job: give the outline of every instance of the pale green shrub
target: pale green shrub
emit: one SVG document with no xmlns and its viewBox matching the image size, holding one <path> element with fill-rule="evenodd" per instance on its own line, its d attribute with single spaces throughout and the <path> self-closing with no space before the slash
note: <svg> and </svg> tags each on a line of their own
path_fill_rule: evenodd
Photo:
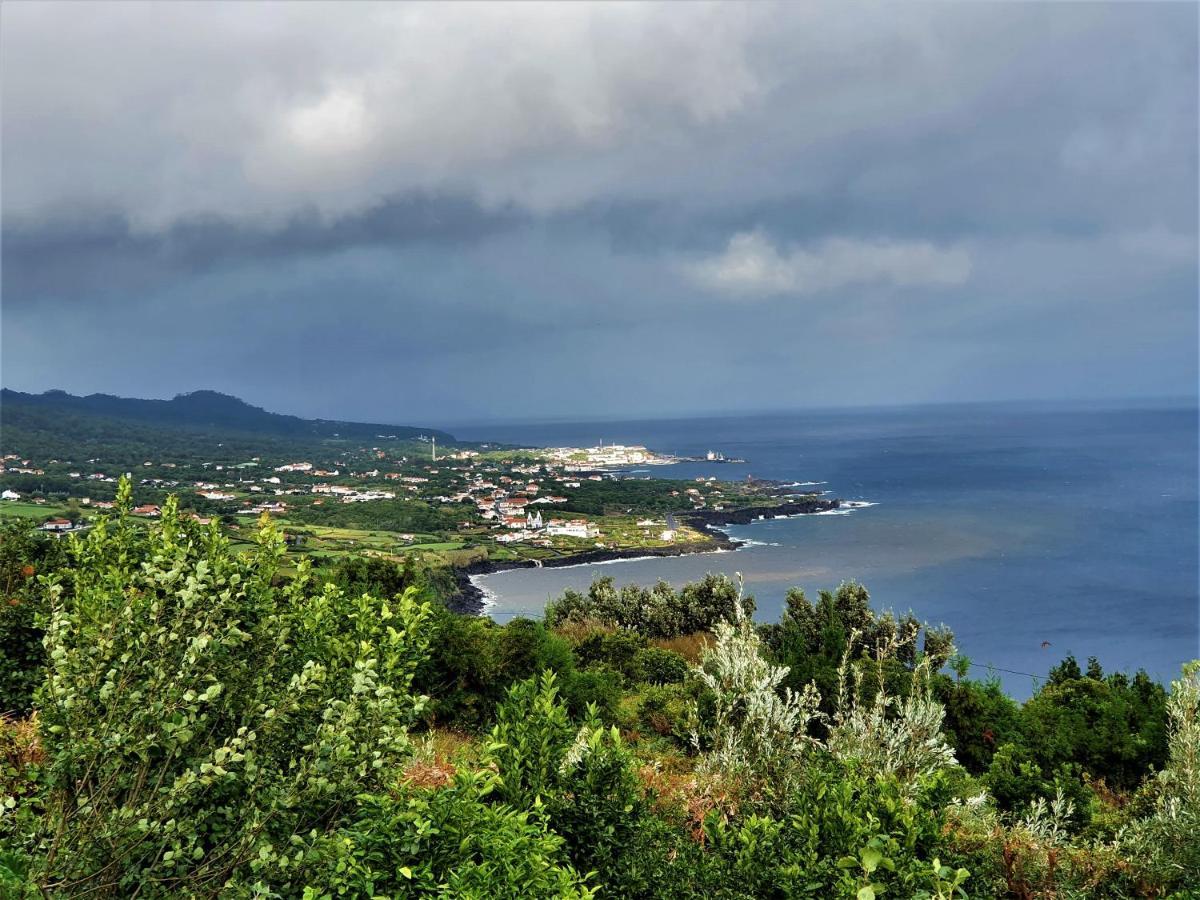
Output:
<svg viewBox="0 0 1200 900">
<path fill-rule="evenodd" d="M 1142 881 L 1164 892 L 1187 889 L 1200 890 L 1200 659 L 1186 665 L 1180 679 L 1173 682 L 1167 706 L 1170 725 L 1170 753 L 1167 766 L 1146 789 L 1153 799 L 1153 810 L 1149 815 L 1129 825 L 1118 835 L 1117 844 L 1128 858 L 1134 861 Z"/>
<path fill-rule="evenodd" d="M 816 743 L 808 734 L 809 724 L 818 719 L 820 698 L 812 684 L 798 694 L 788 689 L 778 690 L 789 669 L 771 664 L 761 654 L 761 641 L 740 597 L 733 609 L 733 619 L 716 624 L 714 644 L 703 652 L 699 665 L 693 668 L 698 679 L 714 696 L 714 709 L 709 725 L 693 730 L 692 739 L 695 748 L 706 750 L 701 762 L 701 771 L 718 772 L 763 789 L 785 794 L 798 776 L 805 751 Z"/>
<path fill-rule="evenodd" d="M 865 697 L 864 682 L 867 668 L 853 665 L 848 654 L 858 638 L 857 632 L 852 633 L 839 670 L 839 693 L 826 744 L 835 758 L 859 767 L 869 774 L 897 776 L 902 783 L 913 785 L 919 779 L 955 765 L 954 752 L 941 735 L 945 708 L 931 695 L 931 658 L 922 655 L 912 671 L 908 695 L 899 698 L 889 692 L 885 678 L 888 663 L 907 653 L 911 654 L 917 638 L 918 627 L 915 622 L 900 631 L 891 630 L 877 643 L 871 665 L 876 676 L 872 696 Z"/>
</svg>

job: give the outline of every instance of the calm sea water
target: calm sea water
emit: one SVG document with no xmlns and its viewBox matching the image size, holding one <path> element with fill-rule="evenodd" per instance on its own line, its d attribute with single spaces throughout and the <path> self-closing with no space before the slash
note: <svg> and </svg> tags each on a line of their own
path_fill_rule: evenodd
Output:
<svg viewBox="0 0 1200 900">
<path fill-rule="evenodd" d="M 584 588 L 600 573 L 625 582 L 651 583 L 660 578 L 677 585 L 712 571 L 741 572 L 764 621 L 777 620 L 787 588 L 800 584 L 811 594 L 852 578 L 866 584 L 878 609 L 911 610 L 926 621 L 947 623 L 955 630 L 959 646 L 980 668 L 997 667 L 1008 691 L 1027 696 L 1038 677 L 1067 653 L 1098 657 L 1107 670 L 1144 670 L 1167 681 L 1185 660 L 1200 656 L 1198 582 L 1197 418 L 1195 408 L 1165 405 L 1130 409 L 1061 408 L 991 405 L 844 411 L 677 420 L 464 426 L 451 429 L 461 438 L 545 446 L 638 443 L 676 455 L 703 455 L 708 448 L 746 459 L 746 464 L 685 463 L 645 473 L 661 477 L 765 478 L 818 483 L 833 496 L 879 504 L 847 513 L 765 521 L 729 529 L 732 536 L 752 542 L 739 552 L 498 573 L 481 581 L 495 601 L 489 613 L 498 620 L 540 614 L 547 600 L 568 587 Z"/>
</svg>

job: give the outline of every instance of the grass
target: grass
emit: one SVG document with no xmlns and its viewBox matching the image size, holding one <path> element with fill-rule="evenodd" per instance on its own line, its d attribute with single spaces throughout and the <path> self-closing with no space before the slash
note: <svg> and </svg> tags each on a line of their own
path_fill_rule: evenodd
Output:
<svg viewBox="0 0 1200 900">
<path fill-rule="evenodd" d="M 667 638 L 652 639 L 650 643 L 658 648 L 672 651 L 678 654 L 691 663 L 698 663 L 704 650 L 714 640 L 709 632 L 696 632 L 691 634 Z"/>
<path fill-rule="evenodd" d="M 64 505 L 52 503 L 40 504 L 27 503 L 19 501 L 2 501 L 0 505 L 0 517 L 11 517 L 44 518 L 62 515 L 66 509 Z"/>
</svg>

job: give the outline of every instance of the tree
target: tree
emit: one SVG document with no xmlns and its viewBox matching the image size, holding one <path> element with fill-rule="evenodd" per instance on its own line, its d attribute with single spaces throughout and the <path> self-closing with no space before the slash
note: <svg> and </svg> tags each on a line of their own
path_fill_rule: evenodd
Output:
<svg viewBox="0 0 1200 900">
<path fill-rule="evenodd" d="M 1161 768 L 1167 758 L 1166 691 L 1141 671 L 1131 681 L 1119 674 L 1101 678 L 1094 674 L 1084 675 L 1071 657 L 1054 670 L 1048 683 L 1020 709 L 1021 739 L 1032 759 L 1047 773 L 1067 763 L 1076 763 L 1093 777 L 1104 779 L 1110 787 L 1132 790 L 1151 768 Z"/>
</svg>

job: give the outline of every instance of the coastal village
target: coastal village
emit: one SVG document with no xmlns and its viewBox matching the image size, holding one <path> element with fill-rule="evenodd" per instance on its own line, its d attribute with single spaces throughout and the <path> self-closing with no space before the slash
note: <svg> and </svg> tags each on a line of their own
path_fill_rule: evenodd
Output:
<svg viewBox="0 0 1200 900">
<path fill-rule="evenodd" d="M 219 456 L 198 462 L 169 459 L 115 467 L 98 457 L 77 462 L 56 458 L 41 460 L 11 452 L 0 459 L 0 515 L 26 515 L 42 519 L 40 529 L 60 535 L 87 529 L 94 515 L 112 508 L 116 482 L 127 471 L 135 484 L 134 516 L 157 519 L 166 494 L 175 494 L 184 513 L 203 525 L 217 519 L 236 535 L 265 514 L 279 521 L 296 544 L 395 555 L 409 548 L 433 550 L 449 557 L 473 549 L 488 558 L 545 559 L 585 551 L 659 550 L 712 540 L 710 534 L 679 523 L 678 512 L 722 509 L 740 490 L 743 501 L 761 499 L 755 492 L 707 477 L 689 483 L 633 476 L 630 467 L 665 466 L 678 461 L 638 445 L 602 444 L 593 447 L 503 448 L 486 445 L 438 447 L 434 439 L 351 449 L 340 448 L 302 458 L 229 460 Z M 433 515 L 440 524 L 435 528 L 404 524 L 408 518 L 426 520 Z"/>
</svg>

